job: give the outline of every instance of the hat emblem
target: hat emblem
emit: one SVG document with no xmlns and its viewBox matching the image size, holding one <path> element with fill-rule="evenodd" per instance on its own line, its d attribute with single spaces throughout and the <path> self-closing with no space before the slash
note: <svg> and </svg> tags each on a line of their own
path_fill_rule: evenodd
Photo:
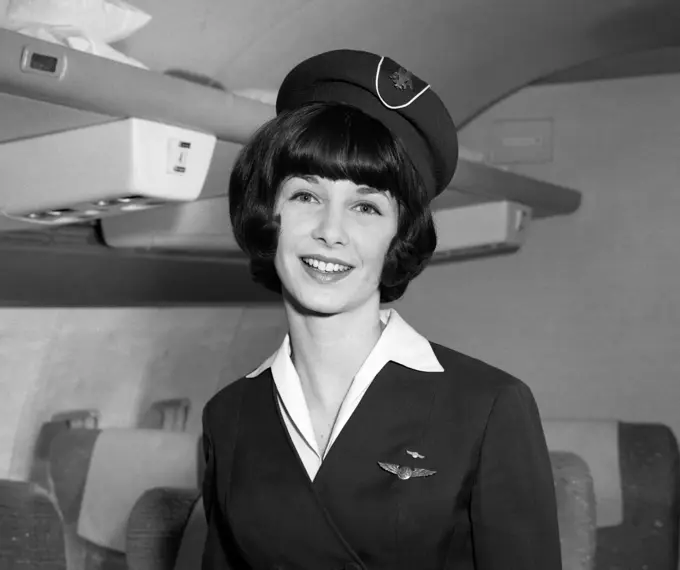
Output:
<svg viewBox="0 0 680 570">
<path fill-rule="evenodd" d="M 400 68 L 389 76 L 393 83 L 394 87 L 402 91 L 408 89 L 412 90 L 415 88 L 413 86 L 412 73 L 408 71 L 402 67 L 398 67 Z"/>
</svg>

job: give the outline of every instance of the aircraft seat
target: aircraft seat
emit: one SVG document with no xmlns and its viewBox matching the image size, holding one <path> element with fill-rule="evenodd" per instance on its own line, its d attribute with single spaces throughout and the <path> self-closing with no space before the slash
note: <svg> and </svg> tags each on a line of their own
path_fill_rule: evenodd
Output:
<svg viewBox="0 0 680 570">
<path fill-rule="evenodd" d="M 112 428 L 99 430 L 87 429 L 73 429 L 62 432 L 55 437 L 50 450 L 50 474 L 56 499 L 63 516 L 69 570 L 128 570 L 125 559 L 126 541 L 125 535 L 129 516 L 136 501 L 146 490 L 163 486 L 198 489 L 201 478 L 198 437 L 187 433 L 148 429 L 133 429 Z"/>
<path fill-rule="evenodd" d="M 574 452 L 585 460 L 592 474 L 596 505 L 596 535 L 595 570 L 643 568 L 647 570 L 678 570 L 678 538 L 680 534 L 679 472 L 680 458 L 677 441 L 669 427 L 661 424 L 624 422 L 613 420 L 567 420 L 545 420 L 543 423 L 549 450 Z"/>
<path fill-rule="evenodd" d="M 168 570 L 197 569 L 201 567 L 201 558 L 207 530 L 200 491 L 187 489 L 167 488 L 157 488 L 145 492 L 135 505 L 129 519 L 127 531 L 127 559 L 130 570 Z"/>
<path fill-rule="evenodd" d="M 64 539 L 61 519 L 55 505 L 45 490 L 33 483 L 21 481 L 0 480 L 0 568 L 15 570 L 67 570 Z"/>
</svg>

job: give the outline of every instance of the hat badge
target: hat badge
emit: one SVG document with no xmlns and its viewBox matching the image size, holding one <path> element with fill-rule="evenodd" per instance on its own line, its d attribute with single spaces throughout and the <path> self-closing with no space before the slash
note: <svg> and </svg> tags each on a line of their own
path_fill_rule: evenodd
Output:
<svg viewBox="0 0 680 570">
<path fill-rule="evenodd" d="M 402 90 L 408 89 L 412 90 L 414 89 L 413 84 L 412 73 L 402 67 L 399 67 L 398 70 L 393 73 L 389 76 L 395 88 Z"/>
</svg>

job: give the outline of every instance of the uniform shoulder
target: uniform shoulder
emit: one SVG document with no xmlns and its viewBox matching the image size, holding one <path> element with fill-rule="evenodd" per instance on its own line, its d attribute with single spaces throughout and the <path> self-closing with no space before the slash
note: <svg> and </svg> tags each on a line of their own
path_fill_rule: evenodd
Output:
<svg viewBox="0 0 680 570">
<path fill-rule="evenodd" d="M 505 371 L 476 358 L 444 346 L 431 342 L 434 353 L 444 369 L 443 375 L 453 381 L 452 383 L 461 388 L 475 392 L 485 393 L 494 397 L 504 391 L 514 389 L 522 391 L 530 390 L 524 382 Z"/>
<path fill-rule="evenodd" d="M 209 421 L 213 418 L 226 417 L 230 416 L 238 411 L 244 390 L 250 379 L 246 377 L 242 377 L 222 388 L 210 398 L 203 408 L 203 413 L 204 421 Z"/>
</svg>

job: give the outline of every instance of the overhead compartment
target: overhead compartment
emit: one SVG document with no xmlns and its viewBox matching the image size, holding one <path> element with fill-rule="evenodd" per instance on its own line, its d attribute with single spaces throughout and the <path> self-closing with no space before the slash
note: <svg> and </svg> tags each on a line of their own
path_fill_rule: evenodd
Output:
<svg viewBox="0 0 680 570">
<path fill-rule="evenodd" d="M 215 184 L 216 175 L 208 176 L 220 138 L 218 158 L 229 155 L 233 147 L 247 139 L 259 126 L 274 114 L 270 105 L 151 71 L 141 69 L 6 30 L 0 28 L 0 170 L 3 180 L 0 190 L 0 231 L 41 230 L 46 226 L 70 224 L 172 203 L 192 201 L 204 194 L 208 182 Z"/>
<path fill-rule="evenodd" d="M 196 199 L 203 188 L 212 158 L 216 139 L 214 135 L 140 119 L 132 118 L 0 143 L 0 170 L 2 177 L 0 188 L 0 212 L 10 219 L 40 226 L 53 226 L 98 219 L 127 212 L 143 210 L 170 203 L 188 202 Z"/>
</svg>

